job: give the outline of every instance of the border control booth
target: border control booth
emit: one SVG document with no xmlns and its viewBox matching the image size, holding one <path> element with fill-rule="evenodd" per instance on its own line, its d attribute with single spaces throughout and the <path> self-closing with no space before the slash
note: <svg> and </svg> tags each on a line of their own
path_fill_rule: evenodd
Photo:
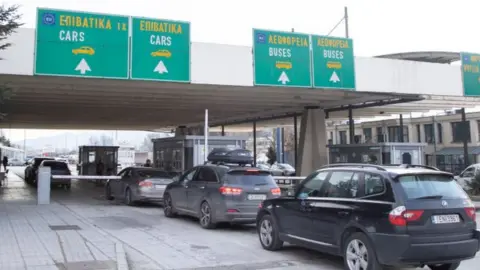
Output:
<svg viewBox="0 0 480 270">
<path fill-rule="evenodd" d="M 79 163 L 77 167 L 78 175 L 97 175 L 97 163 L 101 160 L 104 165 L 102 175 L 116 175 L 118 166 L 118 152 L 119 146 L 79 146 L 79 156 L 78 161 Z"/>
<path fill-rule="evenodd" d="M 190 135 L 185 135 L 183 136 L 179 136 L 167 138 L 162 138 L 152 139 L 153 145 L 153 161 L 154 167 L 163 169 L 174 174 L 179 174 L 195 166 L 200 165 L 205 163 L 205 143 L 204 136 Z M 236 149 L 245 149 L 247 138 L 238 136 L 208 136 L 208 153 L 217 148 Z"/>
</svg>

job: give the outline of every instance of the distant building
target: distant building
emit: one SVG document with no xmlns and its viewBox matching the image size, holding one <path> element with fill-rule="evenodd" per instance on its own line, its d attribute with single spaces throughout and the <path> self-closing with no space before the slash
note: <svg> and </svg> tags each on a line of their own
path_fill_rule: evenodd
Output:
<svg viewBox="0 0 480 270">
<path fill-rule="evenodd" d="M 425 158 L 427 165 L 434 165 L 443 170 L 458 174 L 464 169 L 464 162 L 463 145 L 461 137 L 465 132 L 469 139 L 468 147 L 469 159 L 469 164 L 480 163 L 480 112 L 467 113 L 467 120 L 469 123 L 465 130 L 460 127 L 461 117 L 459 114 L 449 113 L 442 115 L 421 117 L 417 118 L 404 118 L 403 121 L 404 126 L 403 133 L 400 129 L 399 119 L 394 119 L 364 122 L 355 124 L 355 135 L 359 143 L 400 142 L 401 135 L 404 142 L 427 143 L 428 145 L 425 150 Z M 327 139 L 329 144 L 349 144 L 348 127 L 347 123 L 336 125 L 332 123 L 327 125 Z"/>
</svg>

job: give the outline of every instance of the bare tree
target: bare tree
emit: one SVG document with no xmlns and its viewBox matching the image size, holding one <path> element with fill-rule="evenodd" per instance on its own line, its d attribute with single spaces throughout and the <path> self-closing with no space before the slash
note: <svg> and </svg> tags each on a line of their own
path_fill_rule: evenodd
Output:
<svg viewBox="0 0 480 270">
<path fill-rule="evenodd" d="M 20 6 L 16 5 L 10 6 L 3 4 L 0 7 L 0 50 L 4 50 L 13 45 L 11 44 L 13 43 L 7 42 L 8 37 L 18 29 L 24 23 L 20 23 L 21 15 L 19 11 Z M 8 85 L 3 82 L 0 86 L 0 105 L 4 104 L 6 100 L 10 99 L 12 93 L 12 89 Z M 4 118 L 5 114 L 0 112 L 0 119 Z"/>
</svg>

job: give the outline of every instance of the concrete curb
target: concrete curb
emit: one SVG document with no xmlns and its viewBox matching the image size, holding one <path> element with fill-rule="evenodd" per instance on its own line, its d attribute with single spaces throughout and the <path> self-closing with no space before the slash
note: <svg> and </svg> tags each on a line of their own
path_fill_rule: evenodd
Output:
<svg viewBox="0 0 480 270">
<path fill-rule="evenodd" d="M 120 242 L 116 242 L 115 245 L 116 256 L 117 266 L 117 270 L 129 270 L 129 266 L 127 260 L 126 252 L 125 251 L 122 243 Z"/>
</svg>

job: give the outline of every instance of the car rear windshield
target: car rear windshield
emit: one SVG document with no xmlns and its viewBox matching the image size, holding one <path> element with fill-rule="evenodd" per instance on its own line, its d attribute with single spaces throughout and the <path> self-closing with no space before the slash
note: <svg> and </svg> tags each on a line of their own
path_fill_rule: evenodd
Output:
<svg viewBox="0 0 480 270">
<path fill-rule="evenodd" d="M 68 168 L 67 164 L 63 162 L 49 161 L 45 161 L 43 164 L 43 166 L 47 166 L 49 167 L 53 170 L 67 170 Z"/>
<path fill-rule="evenodd" d="M 260 185 L 276 185 L 275 181 L 269 172 L 263 171 L 251 171 L 246 170 L 242 171 L 234 171 L 228 172 L 225 182 L 229 184 L 236 185 L 247 185 L 251 186 Z"/>
<path fill-rule="evenodd" d="M 420 174 L 418 175 L 406 175 L 398 177 L 399 182 L 403 189 L 408 199 L 415 199 L 442 198 L 446 199 L 451 198 L 459 198 L 464 199 L 469 198 L 460 186 L 456 182 L 452 176 L 431 174 Z"/>
<path fill-rule="evenodd" d="M 172 175 L 165 171 L 160 170 L 156 170 L 142 169 L 143 170 L 138 170 L 137 173 L 140 177 L 151 178 L 172 178 Z"/>
<path fill-rule="evenodd" d="M 52 160 L 53 162 L 53 159 L 45 158 L 37 158 L 39 159 L 34 159 L 34 166 L 37 166 L 38 167 L 43 161 L 48 160 Z"/>
</svg>

